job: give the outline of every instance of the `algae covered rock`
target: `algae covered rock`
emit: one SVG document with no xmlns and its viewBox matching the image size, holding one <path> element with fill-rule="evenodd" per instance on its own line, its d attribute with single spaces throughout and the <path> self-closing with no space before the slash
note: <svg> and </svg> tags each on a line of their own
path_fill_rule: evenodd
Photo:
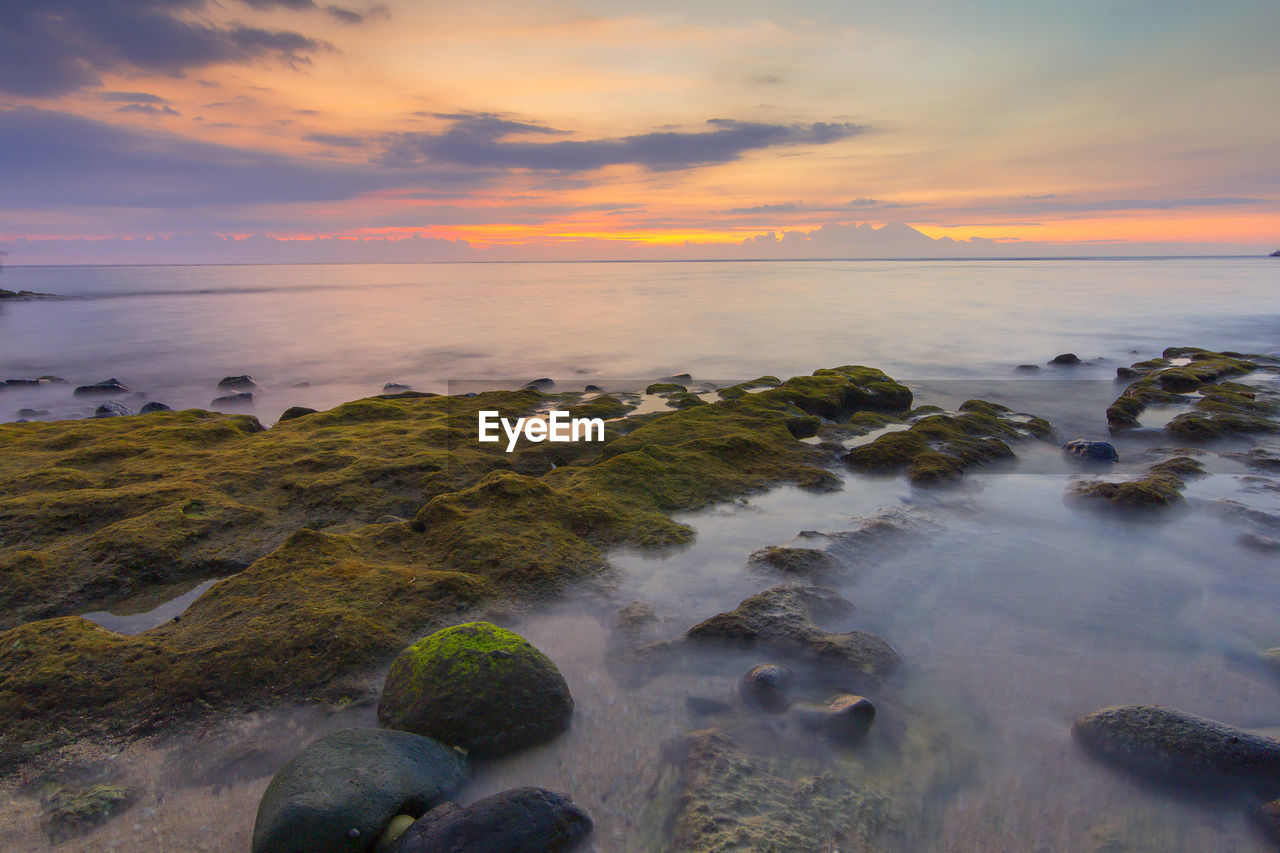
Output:
<svg viewBox="0 0 1280 853">
<path fill-rule="evenodd" d="M 408 733 L 366 728 L 342 730 L 326 736 L 301 751 L 278 771 L 260 800 L 252 842 L 252 853 L 362 853 L 370 848 L 387 823 L 399 814 L 420 815 L 460 789 L 468 774 L 466 758 L 432 739 Z"/>
<path fill-rule="evenodd" d="M 1063 445 L 1063 452 L 1068 456 L 1091 462 L 1116 462 L 1120 460 L 1117 450 L 1110 442 L 1102 441 L 1092 441 L 1084 439 L 1074 439 Z"/>
<path fill-rule="evenodd" d="M 815 765 L 784 755 L 767 758 L 751 753 L 729 736 L 712 728 L 691 732 L 664 745 L 661 762 L 649 805 L 640 820 L 641 844 L 636 847 L 646 851 L 869 851 L 900 848 L 891 842 L 902 818 L 891 796 L 863 775 L 838 765 Z"/>
<path fill-rule="evenodd" d="M 818 549 L 768 546 L 752 553 L 748 558 L 748 564 L 752 567 L 772 570 L 786 574 L 818 576 L 833 573 L 836 568 L 835 561 L 824 551 Z"/>
<path fill-rule="evenodd" d="M 782 713 L 790 707 L 791 701 L 789 694 L 794 682 L 794 675 L 790 669 L 780 664 L 764 663 L 751 667 L 739 681 L 739 694 L 747 705 L 772 713 Z"/>
<path fill-rule="evenodd" d="M 390 853 L 441 853 L 445 851 L 465 851 L 469 853 L 527 853 L 531 851 L 556 851 L 569 849 L 587 837 L 593 828 L 591 818 L 567 796 L 541 788 L 527 787 L 504 791 L 463 807 L 448 803 L 438 806 L 415 822 L 389 849 Z"/>
<path fill-rule="evenodd" d="M 747 598 L 733 610 L 718 614 L 690 628 L 685 635 L 685 641 L 768 648 L 797 660 L 837 679 L 854 678 L 876 678 L 892 672 L 901 663 L 898 654 L 886 641 L 876 635 L 860 631 L 834 633 L 823 630 L 814 621 L 852 614 L 853 605 L 833 590 L 804 586 L 778 586 Z"/>
<path fill-rule="evenodd" d="M 567 728 L 575 706 L 567 685 L 554 663 L 520 635 L 485 622 L 472 622 L 440 630 L 404 650 L 392 664 L 378 709 L 378 721 L 385 727 L 420 733 L 477 754 L 500 755 L 549 740 Z"/>
<path fill-rule="evenodd" d="M 1258 735 L 1209 719 L 1159 706 L 1130 705 L 1102 709 L 1079 718 L 1072 726 L 1072 733 L 1077 743 L 1096 756 L 1125 770 L 1157 781 L 1178 783 L 1211 789 L 1259 784 L 1272 791 L 1280 792 L 1280 741 Z"/>
<path fill-rule="evenodd" d="M 98 825 L 127 810 L 136 801 L 136 792 L 127 786 L 108 784 L 95 784 L 86 788 L 76 789 L 59 788 L 44 799 L 42 814 L 50 841 L 55 842 L 86 833 Z"/>
</svg>

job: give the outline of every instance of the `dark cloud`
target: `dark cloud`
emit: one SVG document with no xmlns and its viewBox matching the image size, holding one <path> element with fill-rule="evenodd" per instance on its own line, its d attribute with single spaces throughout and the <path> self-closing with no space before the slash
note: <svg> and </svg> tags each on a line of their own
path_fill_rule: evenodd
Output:
<svg viewBox="0 0 1280 853">
<path fill-rule="evenodd" d="M 328 43 L 288 30 L 267 29 L 237 24 L 218 26 L 192 16 L 211 6 L 211 0 L 4 0 L 0 5 L 0 90 L 26 96 L 51 96 L 99 84 L 102 73 L 124 71 L 176 73 L 217 63 L 237 63 L 273 59 L 291 65 L 308 63 L 311 54 L 333 48 Z M 298 9 L 287 0 L 273 0 L 267 5 L 283 5 Z"/>
<path fill-rule="evenodd" d="M 391 135 L 383 160 L 386 164 L 447 163 L 478 168 L 507 168 L 569 172 L 589 171 L 616 164 L 634 164 L 658 172 L 731 162 L 747 151 L 780 146 L 826 144 L 866 131 L 866 127 L 849 123 L 825 123 L 781 125 L 712 118 L 707 124 L 713 129 L 699 132 L 663 131 L 615 138 L 584 141 L 566 140 L 549 141 L 513 140 L 508 137 L 530 135 L 563 135 L 560 131 L 540 125 L 514 121 L 490 113 L 436 114 L 454 123 L 442 133 L 401 132 Z"/>
<path fill-rule="evenodd" d="M 303 137 L 305 140 L 331 146 L 356 148 L 361 147 L 366 143 L 363 139 L 357 137 L 341 135 L 316 133 L 307 135 Z"/>
<path fill-rule="evenodd" d="M 162 104 L 167 103 L 167 100 L 154 94 L 138 92 L 119 92 L 109 91 L 100 93 L 99 92 L 98 97 L 106 101 L 115 102 L 149 104 Z"/>
<path fill-rule="evenodd" d="M 794 203 L 779 203 L 777 204 L 764 204 L 755 206 L 729 209 L 727 213 L 738 214 L 779 213 L 795 212 L 800 209 L 800 206 Z"/>
<path fill-rule="evenodd" d="M 210 144 L 161 133 L 145 133 L 66 113 L 23 107 L 0 112 L 0 161 L 10 165 L 0 186 L 0 209 L 65 209 L 71 207 L 160 208 L 167 217 L 177 210 L 217 206 L 340 200 L 403 183 L 405 174 L 375 167 L 320 164 L 275 153 Z"/>
<path fill-rule="evenodd" d="M 326 6 L 326 11 L 331 18 L 340 23 L 356 25 L 363 23 L 365 19 L 364 15 L 360 13 L 334 5 Z"/>
<path fill-rule="evenodd" d="M 177 116 L 181 115 L 179 111 L 167 105 L 158 106 L 154 104 L 144 103 L 133 103 L 117 108 L 114 112 L 127 113 L 134 113 L 154 116 L 165 115 Z"/>
</svg>

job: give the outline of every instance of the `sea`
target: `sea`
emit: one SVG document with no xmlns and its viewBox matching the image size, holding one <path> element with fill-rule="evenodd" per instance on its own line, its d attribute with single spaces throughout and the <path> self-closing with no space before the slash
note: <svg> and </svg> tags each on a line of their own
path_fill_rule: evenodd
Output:
<svg viewBox="0 0 1280 853">
<path fill-rule="evenodd" d="M 749 660 L 705 661 L 699 671 L 637 682 L 619 677 L 610 658 L 613 607 L 637 600 L 651 605 L 668 637 L 774 583 L 747 564 L 750 553 L 770 545 L 805 546 L 883 515 L 908 519 L 922 534 L 849 563 L 830 582 L 857 610 L 834 629 L 874 631 L 899 651 L 904 670 L 870 698 L 880 709 L 869 745 L 875 761 L 920 780 L 921 799 L 905 809 L 903 825 L 874 849 L 914 851 L 1250 851 L 1271 849 L 1239 802 L 1152 787 L 1085 756 L 1070 736 L 1072 720 L 1101 707 L 1134 703 L 1160 704 L 1252 729 L 1280 732 L 1280 677 L 1259 662 L 1259 652 L 1280 645 L 1280 570 L 1265 543 L 1279 538 L 1280 481 L 1247 468 L 1235 454 L 1255 445 L 1244 440 L 1200 449 L 1208 475 L 1188 483 L 1185 507 L 1143 518 L 1086 510 L 1063 496 L 1084 473 L 1052 443 L 1020 443 L 1015 464 L 972 471 L 953 489 L 915 488 L 900 477 L 871 477 L 834 467 L 842 489 L 822 494 L 786 486 L 677 516 L 698 532 L 693 545 L 668 552 L 614 549 L 609 590 L 578 590 L 510 616 L 511 625 L 557 661 L 577 702 L 572 729 L 553 743 L 479 768 L 464 802 L 519 784 L 568 792 L 597 822 L 589 850 L 662 850 L 662 835 L 640 819 L 653 792 L 664 743 L 714 721 L 690 713 L 689 697 L 730 700 Z M 644 382 L 683 372 L 709 385 L 848 364 L 877 366 L 913 389 L 917 403 L 951 407 L 976 396 L 1051 419 L 1061 439 L 1114 440 L 1121 458 L 1112 476 L 1131 476 L 1172 445 L 1158 429 L 1174 412 L 1151 409 L 1133 434 L 1109 437 L 1104 409 L 1121 390 L 1115 370 L 1178 345 L 1280 355 L 1280 261 L 1264 258 L 1147 258 L 1014 261 L 864 261 L 253 266 L 6 267 L 0 287 L 57 296 L 0 304 L 0 379 L 59 376 L 68 382 L 0 391 L 0 417 L 15 421 L 19 408 L 47 412 L 41 419 L 89 416 L 93 407 L 70 393 L 74 386 L 114 378 L 132 390 L 127 405 L 153 399 L 177 408 L 210 406 L 223 376 L 249 374 L 260 387 L 250 411 L 269 426 L 287 406 L 326 407 L 380 393 L 387 382 L 442 394 L 478 381 L 513 387 L 545 376 L 561 391 L 625 379 Z M 182 770 L 228 742 L 194 739 L 133 747 L 111 757 L 147 788 L 145 803 L 83 840 L 54 849 L 245 850 L 269 767 L 200 783 Z M 269 708 L 238 723 L 240 740 L 298 747 L 336 726 L 373 723 L 372 708 L 339 713 Z M 34 807 L 10 806 L 0 825 L 0 848 L 46 850 Z M 875 746 L 876 730 L 929 732 L 926 749 Z M 160 622 L 204 592 L 199 586 L 161 606 Z M 116 630 L 146 630 L 148 618 L 131 610 Z M 1077 366 L 1048 364 L 1067 351 L 1080 357 Z"/>
</svg>

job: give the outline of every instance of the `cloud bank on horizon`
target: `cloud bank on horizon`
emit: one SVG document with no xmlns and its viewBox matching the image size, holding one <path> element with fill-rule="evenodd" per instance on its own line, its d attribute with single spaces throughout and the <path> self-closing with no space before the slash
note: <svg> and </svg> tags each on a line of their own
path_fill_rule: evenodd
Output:
<svg viewBox="0 0 1280 853">
<path fill-rule="evenodd" d="M 0 27 L 0 239 L 12 263 L 816 257 L 938 257 L 1261 252 L 1280 246 L 1280 87 L 1280 53 L 1272 49 L 1280 8 L 1271 0 L 1228 0 L 1211 6 L 1143 0 L 1078 4 L 912 1 L 897 4 L 803 0 L 783 10 L 759 1 L 631 4 L 481 0 L 461 10 L 407 2 L 325 4 L 304 0 L 10 0 Z"/>
</svg>

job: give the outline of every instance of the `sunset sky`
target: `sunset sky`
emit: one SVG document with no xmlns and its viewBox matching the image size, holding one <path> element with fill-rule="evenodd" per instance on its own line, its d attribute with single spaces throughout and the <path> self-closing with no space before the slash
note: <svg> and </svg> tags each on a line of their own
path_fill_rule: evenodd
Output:
<svg viewBox="0 0 1280 853">
<path fill-rule="evenodd" d="M 904 223 L 964 251 L 1022 243 L 1062 246 L 1178 244 L 1245 253 L 1280 248 L 1280 4 L 1272 0 L 1083 0 L 1079 2 L 841 2 L 459 3 L 280 0 L 7 0 L 0 21 L 0 245 L 15 263 L 82 259 L 86 244 L 64 238 L 176 237 L 169 254 L 219 238 L 233 260 L 236 245 L 340 237 L 379 238 L 367 251 L 401 259 L 389 237 L 427 258 L 487 252 L 496 257 L 641 257 L 709 242 L 726 257 L 753 245 L 781 254 L 838 256 L 876 248 L 869 224 Z M 129 259 L 128 244 L 108 241 L 112 259 Z"/>
</svg>

